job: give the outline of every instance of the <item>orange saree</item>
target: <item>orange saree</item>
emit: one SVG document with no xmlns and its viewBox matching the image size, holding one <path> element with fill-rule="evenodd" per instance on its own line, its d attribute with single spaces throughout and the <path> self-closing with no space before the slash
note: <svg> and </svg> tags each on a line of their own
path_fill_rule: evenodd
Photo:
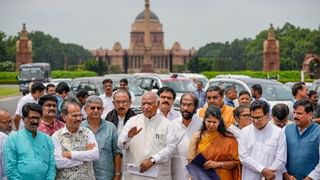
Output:
<svg viewBox="0 0 320 180">
<path fill-rule="evenodd" d="M 228 161 L 237 161 L 237 166 L 231 169 L 221 168 L 215 168 L 216 172 L 222 180 L 241 180 L 241 168 L 240 161 L 238 155 L 238 145 L 236 139 L 230 137 L 226 137 L 221 134 L 217 132 L 214 132 L 209 134 L 203 135 L 198 145 L 198 148 L 195 147 L 195 145 L 190 144 L 189 155 L 188 159 L 194 159 L 195 155 L 201 152 L 207 160 L 210 160 L 218 162 L 222 162 L 226 163 Z M 196 142 L 197 136 L 199 137 L 200 132 L 194 133 L 194 139 L 190 141 L 192 143 Z M 195 151 L 191 152 L 193 148 Z"/>
</svg>

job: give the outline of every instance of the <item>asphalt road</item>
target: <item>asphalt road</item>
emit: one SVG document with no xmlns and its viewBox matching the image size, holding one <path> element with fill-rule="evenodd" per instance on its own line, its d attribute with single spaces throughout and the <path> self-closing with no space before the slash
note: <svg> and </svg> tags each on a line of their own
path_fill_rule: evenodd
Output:
<svg viewBox="0 0 320 180">
<path fill-rule="evenodd" d="M 18 96 L 14 96 L 2 98 L 0 100 L 0 107 L 1 109 L 5 109 L 9 111 L 12 115 L 15 113 L 16 107 L 18 101 L 22 96 L 20 95 Z M 5 87 L 16 87 L 19 85 L 0 85 L 0 88 Z"/>
</svg>

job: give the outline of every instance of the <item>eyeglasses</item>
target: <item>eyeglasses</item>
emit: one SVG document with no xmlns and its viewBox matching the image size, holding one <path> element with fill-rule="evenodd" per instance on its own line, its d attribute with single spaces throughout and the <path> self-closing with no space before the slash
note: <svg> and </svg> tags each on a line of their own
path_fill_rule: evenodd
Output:
<svg viewBox="0 0 320 180">
<path fill-rule="evenodd" d="M 219 96 L 208 96 L 206 97 L 209 101 L 211 99 L 215 100 L 221 97 Z"/>
<path fill-rule="evenodd" d="M 40 121 L 41 117 L 26 117 L 26 119 L 33 121 Z"/>
<path fill-rule="evenodd" d="M 248 118 L 250 118 L 251 115 L 249 114 L 242 114 L 240 115 L 239 116 L 239 117 Z"/>
<path fill-rule="evenodd" d="M 103 108 L 101 107 L 95 106 L 91 106 L 90 109 L 93 110 L 98 109 L 96 110 L 101 110 Z"/>
<path fill-rule="evenodd" d="M 261 115 L 263 116 L 256 116 L 258 117 L 251 116 L 251 119 L 257 121 L 262 121 L 265 116 L 266 115 Z"/>
<path fill-rule="evenodd" d="M 128 105 L 129 103 L 129 101 L 114 101 L 115 104 L 118 105 L 122 104 L 123 105 Z"/>
<path fill-rule="evenodd" d="M 2 124 L 7 125 L 11 125 L 13 120 L 11 118 L 11 120 L 3 122 L 0 122 Z"/>
</svg>

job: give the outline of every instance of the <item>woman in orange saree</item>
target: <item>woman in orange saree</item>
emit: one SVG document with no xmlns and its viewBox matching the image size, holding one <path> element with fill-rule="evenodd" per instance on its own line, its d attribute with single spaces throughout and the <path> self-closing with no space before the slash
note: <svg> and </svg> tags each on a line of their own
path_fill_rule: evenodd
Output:
<svg viewBox="0 0 320 180">
<path fill-rule="evenodd" d="M 231 134 L 227 132 L 222 118 L 220 109 L 214 105 L 210 105 L 205 113 L 202 129 L 198 132 L 194 133 L 190 143 L 189 150 L 188 158 L 189 162 L 196 157 L 197 154 L 200 153 L 205 157 L 207 161 L 203 164 L 205 169 L 209 169 L 211 168 L 215 170 L 221 180 L 241 180 L 241 166 L 240 161 L 238 155 L 238 145 L 236 140 Z"/>
</svg>

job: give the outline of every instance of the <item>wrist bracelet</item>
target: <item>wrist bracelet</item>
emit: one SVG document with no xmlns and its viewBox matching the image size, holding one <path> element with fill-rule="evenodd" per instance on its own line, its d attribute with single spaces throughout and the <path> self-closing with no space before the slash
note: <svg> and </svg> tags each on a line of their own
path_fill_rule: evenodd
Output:
<svg viewBox="0 0 320 180">
<path fill-rule="evenodd" d="M 115 176 L 120 176 L 121 174 L 122 173 L 119 172 L 115 173 Z"/>
<path fill-rule="evenodd" d="M 224 164 L 225 163 L 221 162 L 221 168 L 223 168 Z"/>
</svg>

